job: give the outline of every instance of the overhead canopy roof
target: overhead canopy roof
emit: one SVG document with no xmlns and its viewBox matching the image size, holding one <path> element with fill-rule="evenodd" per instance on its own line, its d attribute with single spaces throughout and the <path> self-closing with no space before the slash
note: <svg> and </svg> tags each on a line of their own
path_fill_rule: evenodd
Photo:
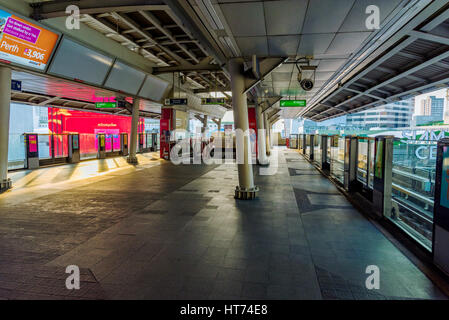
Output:
<svg viewBox="0 0 449 320">
<path fill-rule="evenodd" d="M 95 99 L 101 100 L 102 97 L 116 97 L 115 92 L 97 88 L 83 84 L 79 84 L 62 79 L 13 70 L 12 73 L 12 79 L 17 80 L 22 82 L 22 91 L 13 91 L 11 98 L 13 102 L 45 106 L 46 105 L 70 108 L 99 111 L 95 106 Z M 142 99 L 140 103 L 140 110 L 141 116 L 152 117 L 159 117 L 161 112 L 161 105 L 147 100 Z M 102 109 L 101 112 L 118 114 L 123 115 L 131 115 L 130 111 L 124 108 L 118 108 L 114 109 Z M 132 103 L 132 99 L 128 98 L 128 102 Z"/>
<path fill-rule="evenodd" d="M 313 57 L 311 65 L 317 66 L 314 90 L 307 92 L 301 89 L 297 80 L 298 70 L 292 62 L 283 65 L 271 73 L 261 84 L 261 88 L 265 96 L 280 96 L 304 99 L 311 99 L 320 89 L 366 40 L 373 35 L 374 30 L 368 30 L 365 25 L 366 16 L 365 12 L 367 5 L 377 5 L 380 9 L 382 22 L 399 10 L 401 1 L 397 0 L 386 1 L 382 0 L 365 1 L 343 0 L 322 0 L 318 1 L 298 0 L 266 1 L 189 0 L 190 4 L 201 18 L 203 23 L 211 24 L 203 8 L 210 8 L 207 2 L 211 2 L 216 14 L 211 14 L 212 18 L 223 25 L 224 30 L 216 30 L 210 25 L 211 31 L 219 43 L 224 36 L 230 39 L 230 49 L 228 55 L 237 55 L 250 56 L 254 54 L 260 57 L 269 56 L 282 56 L 291 57 L 290 62 L 300 57 Z M 288 118 L 296 116 L 300 109 L 296 108 L 289 108 L 282 111 L 283 117 Z M 308 77 L 312 74 L 303 74 Z"/>
<path fill-rule="evenodd" d="M 439 6 L 437 0 L 433 4 L 413 19 L 387 43 L 378 50 L 382 53 L 377 59 L 372 61 L 361 70 L 336 87 L 326 93 L 300 114 L 304 117 L 319 121 L 337 117 L 345 114 L 364 110 L 391 102 L 408 98 L 422 93 L 449 86 L 449 6 L 447 2 L 445 7 Z"/>
<path fill-rule="evenodd" d="M 229 91 L 229 78 L 224 62 L 230 58 L 238 56 L 279 57 L 288 57 L 285 63 L 265 77 L 251 93 L 263 98 L 279 96 L 307 100 L 307 108 L 283 108 L 281 114 L 285 119 L 300 116 L 319 121 L 372 107 L 422 91 L 445 83 L 447 56 L 447 1 L 437 0 L 319 0 L 242 1 L 232 0 L 81 0 L 77 2 L 81 10 L 83 23 L 159 65 L 157 73 L 179 69 L 196 92 L 215 91 Z M 298 71 L 294 62 L 305 56 L 316 69 L 314 89 L 305 93 L 300 87 L 297 80 Z M 47 18 L 65 15 L 64 9 L 67 1 L 47 1 L 40 4 L 34 14 Z M 375 4 L 380 10 L 381 30 L 368 30 L 365 24 L 367 18 L 366 7 Z M 224 68 L 218 72 L 214 66 Z"/>
</svg>

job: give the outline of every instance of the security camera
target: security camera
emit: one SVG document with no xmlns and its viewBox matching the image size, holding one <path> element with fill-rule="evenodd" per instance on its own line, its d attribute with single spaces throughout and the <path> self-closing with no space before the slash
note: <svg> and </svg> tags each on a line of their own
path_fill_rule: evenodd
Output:
<svg viewBox="0 0 449 320">
<path fill-rule="evenodd" d="M 300 81 L 300 86 L 301 86 L 303 90 L 308 91 L 312 90 L 314 86 L 314 82 L 310 79 L 304 79 Z"/>
</svg>

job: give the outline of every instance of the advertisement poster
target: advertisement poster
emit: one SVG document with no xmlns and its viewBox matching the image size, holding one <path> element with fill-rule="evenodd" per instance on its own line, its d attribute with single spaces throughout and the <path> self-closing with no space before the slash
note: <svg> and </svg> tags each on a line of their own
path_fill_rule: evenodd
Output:
<svg viewBox="0 0 449 320">
<path fill-rule="evenodd" d="M 32 153 L 36 153 L 38 151 L 37 148 L 37 135 L 30 135 L 28 136 L 29 142 L 29 152 Z"/>
<path fill-rule="evenodd" d="M 0 9 L 0 59 L 6 60 L 20 65 L 37 69 L 44 70 L 47 64 L 58 38 L 57 34 L 29 22 Z"/>
</svg>

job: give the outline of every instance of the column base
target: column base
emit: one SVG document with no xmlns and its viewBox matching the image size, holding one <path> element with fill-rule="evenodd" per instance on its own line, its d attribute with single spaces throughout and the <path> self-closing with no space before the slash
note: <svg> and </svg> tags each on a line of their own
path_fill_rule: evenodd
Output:
<svg viewBox="0 0 449 320">
<path fill-rule="evenodd" d="M 268 159 L 266 157 L 265 159 L 259 160 L 258 158 L 257 163 L 260 166 L 266 167 L 269 166 L 270 163 Z"/>
<path fill-rule="evenodd" d="M 259 190 L 260 189 L 256 186 L 252 188 L 248 189 L 239 187 L 240 186 L 236 186 L 234 199 L 247 200 L 252 200 L 256 198 L 257 193 Z"/>
<path fill-rule="evenodd" d="M 8 178 L 8 179 L 0 181 L 0 193 L 4 192 L 10 189 L 11 187 L 12 189 L 12 183 L 11 179 Z"/>
<path fill-rule="evenodd" d="M 127 162 L 130 164 L 138 164 L 138 160 L 136 156 L 128 156 L 127 158 Z"/>
</svg>

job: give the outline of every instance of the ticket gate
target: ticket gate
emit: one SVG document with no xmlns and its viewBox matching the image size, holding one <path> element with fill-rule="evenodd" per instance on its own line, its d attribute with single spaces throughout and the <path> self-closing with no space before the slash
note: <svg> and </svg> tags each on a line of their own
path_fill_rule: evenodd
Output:
<svg viewBox="0 0 449 320">
<path fill-rule="evenodd" d="M 158 134 L 156 133 L 152 133 L 150 134 L 151 136 L 150 151 L 157 151 L 158 149 Z"/>
<path fill-rule="evenodd" d="M 27 168 L 30 169 L 36 169 L 40 167 L 39 160 L 39 151 L 38 138 L 38 134 L 30 133 L 25 133 L 24 135 L 25 139 L 25 143 L 27 160 Z"/>
<path fill-rule="evenodd" d="M 121 145 L 120 155 L 125 156 L 126 156 L 129 154 L 128 139 L 128 134 L 126 133 L 121 133 L 120 136 L 120 147 Z"/>
<path fill-rule="evenodd" d="M 104 134 L 98 134 L 97 137 L 97 141 L 98 149 L 97 158 L 100 159 L 105 159 L 106 157 L 106 135 Z"/>
<path fill-rule="evenodd" d="M 79 138 L 79 134 L 69 134 L 68 137 L 68 162 L 71 163 L 79 163 L 80 161 L 80 151 Z"/>
<path fill-rule="evenodd" d="M 447 245 L 449 242 L 449 138 L 444 138 L 439 140 L 437 146 L 437 158 L 436 169 L 435 186 L 434 209 L 433 240 L 433 261 L 439 268 L 447 274 L 449 274 L 449 252 Z"/>
</svg>

